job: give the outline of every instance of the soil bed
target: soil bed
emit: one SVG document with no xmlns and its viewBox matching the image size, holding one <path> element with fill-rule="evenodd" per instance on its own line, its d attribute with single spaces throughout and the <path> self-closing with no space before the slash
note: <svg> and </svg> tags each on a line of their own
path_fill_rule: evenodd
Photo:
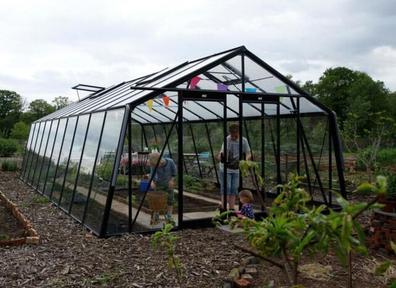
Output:
<svg viewBox="0 0 396 288">
<path fill-rule="evenodd" d="M 24 227 L 21 225 L 8 209 L 0 203 L 0 240 L 7 240 L 15 238 L 23 237 L 25 233 Z"/>
<path fill-rule="evenodd" d="M 28 245 L 17 247 L 0 248 L 0 287 L 165 287 L 177 287 L 174 274 L 167 269 L 165 253 L 154 251 L 150 246 L 150 236 L 133 234 L 105 239 L 100 239 L 93 236 L 63 212 L 49 203 L 38 203 L 34 200 L 38 194 L 20 181 L 15 173 L 0 172 L 0 188 L 8 198 L 19 206 L 23 213 L 31 222 L 41 236 L 41 245 Z M 240 234 L 229 234 L 214 228 L 208 229 L 186 230 L 177 232 L 178 237 L 177 252 L 184 266 L 183 287 L 223 287 L 223 280 L 233 267 L 238 266 L 241 258 L 249 255 L 235 248 L 234 244 L 247 246 L 246 242 Z M 386 287 L 384 278 L 373 275 L 374 265 L 390 257 L 380 251 L 370 251 L 370 255 L 366 258 L 354 256 L 354 287 Z M 346 268 L 340 267 L 334 255 L 316 259 L 304 258 L 303 263 L 319 263 L 333 266 L 329 280 L 312 280 L 302 275 L 300 283 L 306 287 L 345 287 L 346 275 Z M 275 283 L 274 288 L 287 284 L 282 270 L 262 262 L 258 267 L 259 274 L 253 287 L 264 287 L 272 279 Z"/>
</svg>

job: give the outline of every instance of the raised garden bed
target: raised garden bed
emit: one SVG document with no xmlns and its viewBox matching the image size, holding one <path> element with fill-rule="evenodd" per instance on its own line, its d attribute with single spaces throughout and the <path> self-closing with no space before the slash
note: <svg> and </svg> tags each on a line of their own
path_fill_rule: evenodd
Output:
<svg viewBox="0 0 396 288">
<path fill-rule="evenodd" d="M 12 202 L 0 191 L 0 246 L 5 246 L 29 244 L 38 244 L 40 239 L 38 233 L 32 226 L 31 222 L 25 218 L 16 205 Z"/>
</svg>

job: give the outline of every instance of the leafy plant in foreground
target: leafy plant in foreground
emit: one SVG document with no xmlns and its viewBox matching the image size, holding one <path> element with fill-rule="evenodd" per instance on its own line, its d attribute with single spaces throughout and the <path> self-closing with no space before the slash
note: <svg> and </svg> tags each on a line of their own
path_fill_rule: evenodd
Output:
<svg viewBox="0 0 396 288">
<path fill-rule="evenodd" d="M 151 236 L 151 244 L 156 250 L 165 249 L 168 257 L 168 265 L 169 269 L 173 269 L 176 274 L 178 284 L 181 286 L 182 269 L 183 267 L 179 257 L 175 253 L 176 243 L 179 238 L 171 231 L 174 226 L 170 223 L 168 223 L 163 226 L 162 230 L 158 231 Z"/>
<path fill-rule="evenodd" d="M 298 281 L 298 268 L 302 256 L 307 253 L 326 255 L 332 247 L 341 263 L 348 266 L 348 287 L 351 287 L 352 259 L 352 252 L 366 254 L 367 250 L 365 246 L 365 236 L 362 229 L 356 219 L 360 215 L 366 210 L 378 207 L 376 203 L 378 196 L 369 203 L 361 203 L 353 204 L 338 195 L 337 200 L 342 208 L 338 213 L 323 205 L 316 207 L 307 205 L 311 198 L 299 185 L 301 177 L 293 176 L 290 182 L 282 186 L 282 192 L 274 201 L 269 211 L 268 217 L 260 221 L 256 221 L 248 219 L 234 220 L 234 224 L 242 225 L 249 243 L 265 259 L 272 256 L 278 258 L 276 266 L 283 268 L 290 285 L 296 285 Z M 381 195 L 386 189 L 386 179 L 379 177 L 375 186 L 377 195 Z"/>
</svg>

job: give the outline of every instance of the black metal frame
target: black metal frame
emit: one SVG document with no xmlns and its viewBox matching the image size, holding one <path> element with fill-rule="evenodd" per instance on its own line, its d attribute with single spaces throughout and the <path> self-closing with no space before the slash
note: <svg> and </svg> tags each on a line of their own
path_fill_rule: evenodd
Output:
<svg viewBox="0 0 396 288">
<path fill-rule="evenodd" d="M 112 203 L 124 140 L 128 138 L 128 231 L 132 232 L 143 201 L 132 220 L 132 142 L 135 138 L 132 132 L 132 122 L 141 126 L 141 146 L 148 145 L 145 127 L 150 126 L 158 143 L 155 125 L 161 125 L 166 138 L 161 154 L 163 155 L 166 145 L 171 155 L 169 140 L 173 127 L 176 127 L 178 142 L 178 229 L 209 223 L 209 219 L 183 220 L 183 166 L 187 174 L 183 154 L 183 138 L 184 128 L 187 123 L 192 138 L 199 174 L 203 176 L 194 133 L 193 124 L 204 123 L 217 182 L 219 177 L 215 161 L 215 155 L 208 126 L 209 122 L 223 123 L 223 143 L 227 143 L 227 121 L 238 121 L 240 132 L 239 156 L 242 160 L 242 138 L 245 125 L 246 137 L 249 138 L 246 120 L 260 120 L 261 134 L 261 176 L 266 180 L 267 174 L 265 163 L 268 158 L 265 151 L 266 131 L 270 132 L 276 166 L 276 183 L 281 184 L 286 178 L 282 180 L 281 163 L 281 118 L 295 118 L 296 126 L 296 170 L 299 175 L 304 168 L 311 196 L 317 181 L 325 205 L 332 206 L 333 172 L 334 159 L 341 194 L 346 198 L 342 150 L 335 114 L 329 109 L 259 58 L 242 46 L 182 64 L 168 70 L 164 70 L 107 88 L 99 87 L 82 87 L 91 89 L 94 93 L 78 102 L 35 122 L 30 139 L 26 145 L 21 178 L 32 187 L 52 200 L 54 184 L 49 193 L 45 193 L 48 183 L 54 183 L 57 176 L 60 159 L 70 118 L 77 116 L 71 141 L 62 188 L 56 205 L 60 208 L 72 150 L 79 119 L 84 115 L 89 115 L 71 198 L 71 202 L 65 211 L 75 219 L 89 228 L 98 236 L 106 236 Z M 85 223 L 100 149 L 108 111 L 124 108 L 124 116 L 115 154 L 111 179 L 99 231 L 91 228 Z M 71 213 L 90 125 L 92 114 L 104 112 L 95 158 L 90 178 L 86 201 L 81 219 L 76 219 Z M 319 166 L 315 163 L 312 150 L 303 127 L 302 117 L 328 117 L 328 134 L 324 136 L 323 144 L 328 143 L 328 188 L 324 185 L 319 174 Z M 246 74 L 246 57 L 285 84 L 287 88 L 288 93 L 269 93 L 254 83 Z M 183 88 L 177 87 L 200 73 L 216 83 L 234 85 L 235 90 L 224 91 Z M 142 107 L 149 98 L 158 103 L 154 98 L 161 94 L 170 92 L 176 93 L 177 100 L 170 97 L 170 102 L 174 105 L 166 110 L 152 108 L 153 113 L 146 112 Z M 221 65 L 231 74 L 238 79 L 221 81 L 208 70 Z M 324 112 L 301 113 L 301 98 L 306 99 Z M 210 119 L 203 117 L 198 112 L 183 105 L 184 101 L 192 101 L 201 109 L 211 115 Z M 238 108 L 232 109 L 227 100 L 227 95 L 237 96 Z M 257 116 L 244 115 L 244 103 L 256 110 Z M 45 132 L 51 133 L 54 119 L 58 119 L 53 143 L 49 143 L 50 136 Z M 240 56 L 240 70 L 230 65 L 227 61 Z M 249 83 L 258 89 L 257 93 L 245 92 L 245 83 Z M 223 185 L 227 188 L 227 163 L 224 163 Z M 43 169 L 47 150 L 51 149 L 48 168 Z M 214 102 L 220 105 L 218 110 L 211 110 L 205 103 Z M 265 108 L 275 105 L 276 113 L 267 115 Z M 63 135 L 58 134 L 61 120 L 66 119 Z M 57 140 L 61 141 L 58 156 L 53 154 Z M 53 179 L 49 178 L 50 166 L 55 170 Z M 281 99 L 290 99 L 291 107 L 283 103 Z M 42 191 L 40 191 L 42 173 L 45 173 Z M 312 186 L 310 170 L 316 175 Z M 226 206 L 226 189 L 223 190 L 224 205 Z M 281 108 L 290 110 L 289 114 L 281 113 Z M 38 182 L 34 183 L 35 173 L 39 173 Z M 39 162 L 41 147 L 45 154 Z M 276 129 L 272 128 L 271 120 L 275 120 Z M 239 188 L 243 188 L 243 180 L 241 176 Z M 164 124 L 171 124 L 168 132 Z M 224 145 L 224 153 L 227 153 L 227 145 Z M 218 58 L 210 62 L 212 56 Z M 297 93 L 292 95 L 291 88 Z M 165 88 L 159 86 L 167 83 Z M 54 155 L 57 160 L 53 163 Z"/>
</svg>

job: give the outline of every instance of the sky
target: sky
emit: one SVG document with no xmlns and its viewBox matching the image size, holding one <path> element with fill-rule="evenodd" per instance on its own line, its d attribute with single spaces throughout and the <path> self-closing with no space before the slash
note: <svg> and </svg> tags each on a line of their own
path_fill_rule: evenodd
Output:
<svg viewBox="0 0 396 288">
<path fill-rule="evenodd" d="M 106 87 L 197 58 L 243 45 L 283 74 L 291 74 L 294 80 L 317 80 L 327 68 L 341 66 L 366 72 L 376 80 L 383 81 L 391 91 L 396 91 L 396 2 L 391 0 L 331 1 L 295 0 L 284 1 L 248 0 L 153 1 L 149 0 L 141 1 L 53 1 L 6 1 L 0 0 L 0 88 L 15 91 L 29 102 L 35 99 L 44 99 L 50 102 L 57 96 L 67 96 L 73 101 L 77 100 L 77 93 L 70 88 L 79 83 Z"/>
</svg>

